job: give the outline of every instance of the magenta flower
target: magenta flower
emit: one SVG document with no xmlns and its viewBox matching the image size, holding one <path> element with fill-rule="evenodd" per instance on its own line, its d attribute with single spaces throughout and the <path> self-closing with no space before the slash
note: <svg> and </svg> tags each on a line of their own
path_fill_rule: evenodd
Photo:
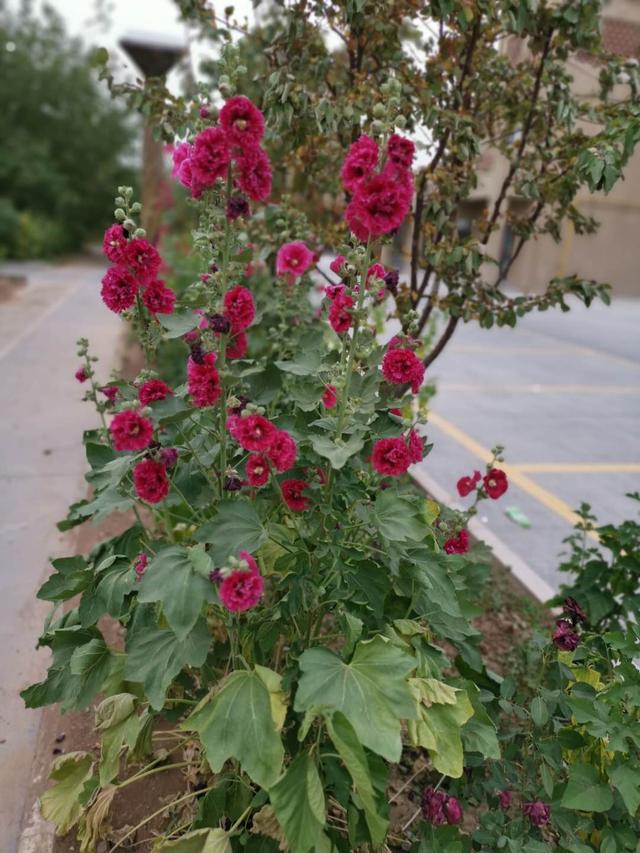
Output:
<svg viewBox="0 0 640 853">
<path fill-rule="evenodd" d="M 238 332 L 243 331 L 251 325 L 255 317 L 255 307 L 253 298 L 251 292 L 245 287 L 238 285 L 229 290 L 224 297 L 224 315 L 230 320 L 232 332 Z"/>
<path fill-rule="evenodd" d="M 294 241 L 294 242 L 283 244 L 278 251 L 276 261 L 276 270 L 278 275 L 288 275 L 290 280 L 303 274 L 314 263 L 315 257 L 313 253 L 306 245 L 303 241 Z"/>
<path fill-rule="evenodd" d="M 138 391 L 138 399 L 143 406 L 147 406 L 152 402 L 163 400 L 168 396 L 172 394 L 170 387 L 163 381 L 159 379 L 152 379 L 142 383 Z"/>
<path fill-rule="evenodd" d="M 132 410 L 125 410 L 115 415 L 109 427 L 111 434 L 114 448 L 118 451 L 139 451 L 149 446 L 153 438 L 153 424 L 149 419 L 142 416 L 139 412 Z"/>
<path fill-rule="evenodd" d="M 532 824 L 538 827 L 542 827 L 549 823 L 550 819 L 550 810 L 548 805 L 540 801 L 524 802 L 522 808 L 523 814 L 528 817 Z"/>
<path fill-rule="evenodd" d="M 411 463 L 411 456 L 408 447 L 402 438 L 385 438 L 377 440 L 373 447 L 371 458 L 372 467 L 380 474 L 390 476 L 399 476 L 407 471 Z"/>
<path fill-rule="evenodd" d="M 269 445 L 267 452 L 267 456 L 279 472 L 285 472 L 294 466 L 297 455 L 297 444 L 291 435 L 286 430 L 278 430 Z"/>
<path fill-rule="evenodd" d="M 264 134 L 265 126 L 264 118 L 262 113 L 249 98 L 241 95 L 232 97 L 225 103 L 220 112 L 220 123 L 231 145 L 238 146 L 244 151 L 256 147 L 260 142 Z"/>
<path fill-rule="evenodd" d="M 101 297 L 105 305 L 113 312 L 120 313 L 131 308 L 134 304 L 139 285 L 137 281 L 125 267 L 117 265 L 108 269 L 102 280 Z"/>
<path fill-rule="evenodd" d="M 215 405 L 221 394 L 221 389 L 219 373 L 215 365 L 216 357 L 214 352 L 203 354 L 201 363 L 195 360 L 193 355 L 189 358 L 187 368 L 187 387 L 194 403 L 197 407 L 202 408 Z"/>
<path fill-rule="evenodd" d="M 136 493 L 139 498 L 149 503 L 154 504 L 161 502 L 166 496 L 169 490 L 169 481 L 167 477 L 165 465 L 161 462 L 151 459 L 144 459 L 135 466 L 133 470 L 133 480 Z"/>
</svg>

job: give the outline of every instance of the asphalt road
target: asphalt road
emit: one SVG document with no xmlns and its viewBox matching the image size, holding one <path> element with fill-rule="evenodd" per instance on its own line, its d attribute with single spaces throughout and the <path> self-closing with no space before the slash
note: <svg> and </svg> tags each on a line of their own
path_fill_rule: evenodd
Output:
<svg viewBox="0 0 640 853">
<path fill-rule="evenodd" d="M 32 263 L 0 265 L 0 273 L 23 273 L 29 278 L 26 286 L 15 289 L 15 296 L 0 304 L 0 384 L 3 404 L 0 425 L 0 710 L 0 852 L 15 853 L 23 806 L 23 796 L 30 779 L 32 757 L 40 716 L 37 711 L 26 711 L 17 693 L 27 685 L 43 677 L 48 658 L 46 651 L 33 651 L 49 605 L 35 599 L 35 591 L 50 572 L 47 556 L 64 554 L 67 546 L 54 524 L 66 514 L 67 504 L 85 495 L 82 430 L 96 426 L 96 415 L 88 404 L 80 402 L 84 392 L 73 376 L 78 364 L 75 342 L 81 335 L 89 338 L 96 355 L 101 358 L 99 375 L 106 380 L 114 364 L 122 325 L 116 317 L 104 309 L 99 296 L 102 266 L 90 262 L 54 265 Z"/>
<path fill-rule="evenodd" d="M 556 570 L 563 540 L 571 531 L 574 510 L 583 500 L 591 504 L 601 523 L 618 522 L 637 514 L 637 503 L 625 497 L 625 492 L 640 491 L 640 300 L 618 299 L 609 307 L 598 304 L 587 309 L 578 302 L 569 313 L 553 311 L 529 315 L 515 328 L 483 330 L 473 323 L 462 327 L 429 372 L 438 388 L 428 433 L 436 446 L 420 468 L 446 493 L 457 496 L 455 485 L 458 477 L 484 467 L 489 449 L 498 444 L 504 445 L 512 479 L 508 493 L 500 500 L 483 502 L 479 521 L 508 546 L 551 588 L 556 589 L 562 577 Z M 504 515 L 508 507 L 518 508 L 532 525 L 526 530 Z"/>
</svg>

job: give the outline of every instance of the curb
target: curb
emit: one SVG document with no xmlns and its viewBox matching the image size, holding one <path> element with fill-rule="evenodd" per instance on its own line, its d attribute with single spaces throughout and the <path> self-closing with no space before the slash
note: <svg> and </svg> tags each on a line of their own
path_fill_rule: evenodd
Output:
<svg viewBox="0 0 640 853">
<path fill-rule="evenodd" d="M 55 840 L 55 830 L 54 825 L 46 821 L 41 814 L 38 799 L 32 807 L 24 829 L 21 834 L 18 841 L 17 853 L 52 853 Z"/>
<path fill-rule="evenodd" d="M 493 532 L 482 524 L 477 518 L 472 518 L 468 525 L 469 530 L 475 538 L 484 542 L 492 551 L 497 560 L 505 566 L 510 569 L 516 579 L 528 593 L 539 602 L 544 604 L 556 595 L 556 591 L 533 570 L 530 566 Z M 423 490 L 427 492 L 438 502 L 445 504 L 454 509 L 463 509 L 458 501 L 426 473 L 417 466 L 413 466 L 409 471 L 410 476 Z"/>
</svg>

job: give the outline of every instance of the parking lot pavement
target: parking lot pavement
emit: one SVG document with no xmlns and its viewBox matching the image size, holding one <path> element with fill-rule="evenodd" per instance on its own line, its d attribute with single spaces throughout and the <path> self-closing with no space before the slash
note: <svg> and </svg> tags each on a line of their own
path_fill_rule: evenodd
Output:
<svg viewBox="0 0 640 853">
<path fill-rule="evenodd" d="M 583 500 L 591 504 L 601 523 L 618 522 L 637 514 L 637 504 L 624 496 L 640 487 L 640 301 L 619 299 L 609 307 L 597 304 L 588 309 L 577 303 L 569 313 L 553 312 L 530 314 L 514 329 L 481 330 L 475 323 L 464 326 L 429 372 L 438 388 L 427 433 L 436 446 L 420 467 L 445 493 L 456 495 L 455 483 L 459 477 L 485 465 L 493 445 L 504 444 L 511 485 L 503 499 L 481 503 L 480 521 L 535 572 L 544 583 L 555 589 L 562 577 L 556 570 L 563 540 L 571 531 L 575 510 Z M 526 530 L 504 514 L 507 508 L 518 508 L 532 525 Z"/>
<path fill-rule="evenodd" d="M 26 711 L 18 692 L 43 677 L 48 655 L 34 650 L 49 605 L 34 598 L 38 588 L 50 571 L 48 555 L 61 555 L 67 546 L 54 524 L 65 515 L 68 504 L 84 496 L 86 487 L 83 477 L 85 462 L 81 439 L 82 431 L 96 426 L 96 415 L 88 404 L 82 402 L 83 389 L 73 377 L 78 364 L 75 342 L 81 335 L 90 338 L 93 352 L 101 358 L 98 375 L 106 380 L 115 361 L 121 333 L 120 319 L 104 309 L 99 296 L 103 266 L 88 262 L 51 265 L 39 263 L 1 265 L 0 273 L 26 275 L 27 283 L 17 288 L 14 296 L 0 305 L 0 377 L 3 399 L 0 440 L 0 648 L 0 852 L 15 853 L 22 814 L 24 793 L 31 780 L 31 765 L 40 715 L 35 711 Z"/>
</svg>

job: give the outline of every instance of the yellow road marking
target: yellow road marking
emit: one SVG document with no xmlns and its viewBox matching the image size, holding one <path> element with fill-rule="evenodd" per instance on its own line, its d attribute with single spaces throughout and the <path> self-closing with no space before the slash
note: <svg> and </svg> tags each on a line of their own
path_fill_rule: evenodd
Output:
<svg viewBox="0 0 640 853">
<path fill-rule="evenodd" d="M 443 382 L 438 384 L 439 389 L 444 390 L 469 393 L 483 392 L 504 393 L 557 394 L 601 394 L 640 395 L 640 386 L 615 385 L 599 386 L 595 385 L 563 384 L 554 385 L 533 383 L 529 384 L 518 384 L 456 383 Z"/>
<path fill-rule="evenodd" d="M 574 526 L 581 520 L 567 503 L 548 490 L 540 486 L 516 468 L 502 463 L 501 468 L 506 472 L 511 482 L 520 487 L 528 494 L 561 518 Z M 429 411 L 428 423 L 432 424 L 485 463 L 489 463 L 493 459 L 491 452 L 462 430 L 435 412 Z M 590 532 L 588 536 L 598 542 L 596 533 Z"/>
<path fill-rule="evenodd" d="M 582 473 L 586 474 L 595 473 L 640 473 L 640 463 L 516 463 L 511 465 L 511 468 L 521 472 L 536 473 Z"/>
</svg>

